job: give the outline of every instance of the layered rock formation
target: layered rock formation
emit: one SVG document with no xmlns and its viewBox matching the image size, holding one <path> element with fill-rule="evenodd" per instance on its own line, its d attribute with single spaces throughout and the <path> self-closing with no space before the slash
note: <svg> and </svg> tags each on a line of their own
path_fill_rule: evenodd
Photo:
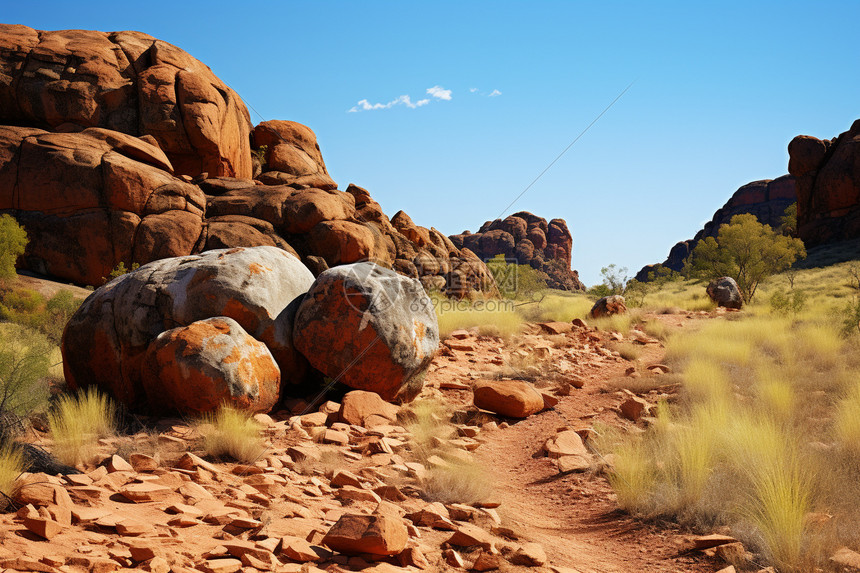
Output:
<svg viewBox="0 0 860 573">
<path fill-rule="evenodd" d="M 550 221 L 527 212 L 519 212 L 506 218 L 487 222 L 475 233 L 465 231 L 461 234 L 448 237 L 455 247 L 469 250 L 485 260 L 501 255 L 520 264 L 526 264 L 544 273 L 549 287 L 567 290 L 584 290 L 584 285 L 580 282 L 577 271 L 571 269 L 571 261 L 573 240 L 566 223 L 563 219 L 554 219 Z"/>
<path fill-rule="evenodd" d="M 142 33 L 129 31 L 109 33 L 79 30 L 39 31 L 20 25 L 0 25 L 0 124 L 36 127 L 50 131 L 77 131 L 90 127 L 100 127 L 131 135 L 147 137 L 164 151 L 179 174 L 248 177 L 252 174 L 248 135 L 251 125 L 248 112 L 240 98 L 202 63 L 177 47 Z"/>
<path fill-rule="evenodd" d="M 0 25 L 0 212 L 12 213 L 26 228 L 31 241 L 20 264 L 33 271 L 80 284 L 99 285 L 114 267 L 197 253 L 210 249 L 260 245 L 275 246 L 298 255 L 316 275 L 332 266 L 369 259 L 458 297 L 475 290 L 494 291 L 494 281 L 481 259 L 467 249 L 461 249 L 436 230 L 417 226 L 402 211 L 390 220 L 365 189 L 352 185 L 342 192 L 328 174 L 314 133 L 304 125 L 287 121 L 267 121 L 251 129 L 248 112 L 237 95 L 200 62 L 174 46 L 137 32 L 38 31 L 22 26 Z"/>
<path fill-rule="evenodd" d="M 786 208 L 797 200 L 797 193 L 795 189 L 795 179 L 790 175 L 785 175 L 776 179 L 755 181 L 740 187 L 722 207 L 716 211 L 712 219 L 692 239 L 680 242 L 673 246 L 667 258 L 661 265 L 675 271 L 679 271 L 684 267 L 684 262 L 701 239 L 710 236 L 716 237 L 721 225 L 729 223 L 734 215 L 749 213 L 754 214 L 760 222 L 775 228 L 779 226 Z M 648 281 L 648 274 L 660 265 L 654 264 L 643 267 L 636 275 L 636 280 L 643 282 Z"/>
<path fill-rule="evenodd" d="M 820 140 L 814 137 L 802 135 L 794 138 L 788 146 L 790 158 L 788 170 L 797 179 L 798 215 L 798 235 L 808 247 L 860 237 L 860 120 L 856 120 L 848 131 L 831 140 Z"/>
</svg>

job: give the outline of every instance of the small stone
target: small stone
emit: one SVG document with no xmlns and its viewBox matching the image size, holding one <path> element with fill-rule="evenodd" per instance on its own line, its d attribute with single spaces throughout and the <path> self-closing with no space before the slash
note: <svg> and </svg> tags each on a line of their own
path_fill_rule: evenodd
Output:
<svg viewBox="0 0 860 573">
<path fill-rule="evenodd" d="M 483 572 L 498 569 L 501 567 L 503 560 L 500 556 L 491 554 L 486 552 L 481 552 L 475 560 L 471 568 L 473 570 Z"/>
<path fill-rule="evenodd" d="M 467 547 L 478 546 L 487 551 L 493 551 L 495 541 L 491 534 L 479 527 L 471 524 L 463 524 L 455 532 L 447 541 L 451 545 L 461 547 Z"/>
<path fill-rule="evenodd" d="M 346 470 L 339 470 L 334 473 L 331 480 L 330 485 L 334 487 L 348 486 L 359 487 L 361 486 L 361 481 L 357 476 Z"/>
<path fill-rule="evenodd" d="M 288 536 L 283 538 L 281 542 L 281 553 L 290 560 L 302 563 L 319 561 L 321 557 L 314 548 L 307 540 L 292 536 Z"/>
<path fill-rule="evenodd" d="M 144 454 L 134 453 L 129 456 L 129 463 L 136 472 L 155 472 L 159 467 L 158 461 L 154 458 Z"/>
<path fill-rule="evenodd" d="M 111 473 L 123 471 L 131 472 L 135 470 L 127 461 L 118 455 L 112 455 L 108 460 L 106 464 L 107 469 Z"/>
<path fill-rule="evenodd" d="M 49 540 L 61 532 L 63 528 L 60 524 L 51 519 L 47 519 L 43 517 L 25 517 L 23 523 L 26 528 L 33 533 L 45 539 Z"/>
<path fill-rule="evenodd" d="M 512 564 L 533 567 L 537 567 L 545 565 L 547 561 L 547 557 L 542 546 L 536 543 L 525 543 L 511 556 L 510 560 Z"/>
<path fill-rule="evenodd" d="M 118 522 L 115 527 L 118 534 L 124 536 L 138 536 L 149 532 L 152 530 L 152 526 L 146 523 L 129 520 Z"/>
<path fill-rule="evenodd" d="M 129 484 L 120 489 L 119 493 L 131 501 L 136 503 L 140 503 L 162 501 L 168 498 L 174 492 L 170 488 L 150 483 L 137 483 L 133 484 Z"/>
<path fill-rule="evenodd" d="M 210 559 L 203 562 L 199 567 L 203 571 L 206 573 L 234 573 L 242 569 L 242 563 L 239 559 L 229 559 Z"/>
<path fill-rule="evenodd" d="M 629 420 L 636 422 L 647 412 L 650 407 L 647 401 L 637 396 L 630 396 L 620 407 L 620 411 L 623 417 Z"/>
</svg>

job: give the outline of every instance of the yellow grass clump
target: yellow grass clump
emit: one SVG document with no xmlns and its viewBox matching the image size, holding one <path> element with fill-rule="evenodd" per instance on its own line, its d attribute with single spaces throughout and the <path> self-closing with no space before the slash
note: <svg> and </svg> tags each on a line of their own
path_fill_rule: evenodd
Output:
<svg viewBox="0 0 860 573">
<path fill-rule="evenodd" d="M 20 448 L 16 448 L 10 443 L 0 444 L 0 493 L 4 494 L 0 498 L 0 508 L 5 508 L 8 500 L 14 496 L 17 490 L 17 479 L 26 468 Z"/>
<path fill-rule="evenodd" d="M 218 458 L 228 457 L 240 462 L 249 463 L 254 461 L 262 455 L 265 449 L 261 433 L 262 427 L 245 412 L 223 405 L 214 412 L 203 416 L 195 426 L 202 437 L 202 448 L 206 454 Z"/>
<path fill-rule="evenodd" d="M 116 423 L 113 404 L 109 398 L 93 386 L 75 395 L 71 394 L 62 395 L 48 416 L 50 434 L 53 441 L 53 455 L 64 464 L 73 465 L 88 461 L 96 453 L 99 439 L 115 435 Z"/>
</svg>

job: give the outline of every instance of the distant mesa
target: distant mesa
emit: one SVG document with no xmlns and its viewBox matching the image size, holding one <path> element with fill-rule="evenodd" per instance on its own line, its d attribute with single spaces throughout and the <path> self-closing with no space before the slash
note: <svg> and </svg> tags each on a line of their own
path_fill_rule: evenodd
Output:
<svg viewBox="0 0 860 573">
<path fill-rule="evenodd" d="M 755 215 L 760 222 L 775 227 L 779 227 L 786 208 L 797 200 L 794 176 L 784 175 L 776 179 L 755 181 L 740 187 L 724 205 L 714 213 L 713 217 L 692 239 L 679 242 L 673 246 L 667 259 L 661 265 L 679 272 L 683 267 L 685 261 L 700 240 L 710 236 L 716 237 L 721 225 L 728 223 L 734 215 L 749 213 Z M 648 274 L 660 265 L 653 264 L 643 267 L 637 274 L 635 279 L 644 282 L 648 280 Z"/>
<path fill-rule="evenodd" d="M 34 272 L 83 285 L 99 285 L 119 263 L 143 263 L 220 248 L 274 246 L 297 255 L 315 275 L 335 266 L 369 259 L 455 297 L 475 291 L 496 292 L 495 283 L 484 262 L 471 251 L 456 246 L 436 229 L 418 226 L 402 211 L 390 220 L 367 190 L 351 184 L 342 192 L 329 175 L 313 130 L 291 121 L 272 120 L 253 127 L 241 98 L 199 61 L 173 45 L 139 32 L 39 31 L 21 25 L 0 25 L 0 213 L 10 213 L 24 225 L 31 240 L 20 265 Z"/>
<path fill-rule="evenodd" d="M 501 255 L 520 264 L 528 265 L 544 274 L 548 287 L 572 291 L 585 289 L 579 278 L 577 271 L 571 269 L 572 251 L 573 242 L 571 234 L 565 221 L 559 218 L 550 221 L 525 211 L 500 219 L 485 222 L 475 234 L 468 231 L 448 237 L 457 248 L 469 250 L 485 260 Z"/>
</svg>

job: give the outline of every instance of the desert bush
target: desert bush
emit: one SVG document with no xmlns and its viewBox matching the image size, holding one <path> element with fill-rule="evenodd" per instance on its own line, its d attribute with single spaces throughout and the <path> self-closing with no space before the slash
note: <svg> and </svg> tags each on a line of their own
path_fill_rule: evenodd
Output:
<svg viewBox="0 0 860 573">
<path fill-rule="evenodd" d="M 13 217 L 7 214 L 0 215 L 0 281 L 7 281 L 16 277 L 15 264 L 19 256 L 24 253 L 28 240 L 26 232 L 15 220 Z"/>
<path fill-rule="evenodd" d="M 213 413 L 203 416 L 196 426 L 203 439 L 202 448 L 206 454 L 218 458 L 228 457 L 241 462 L 250 463 L 259 458 L 265 450 L 261 433 L 262 427 L 245 412 L 234 409 L 225 405 L 220 407 Z"/>
<path fill-rule="evenodd" d="M 429 468 L 421 481 L 423 497 L 429 501 L 438 501 L 444 503 L 461 503 L 470 504 L 486 500 L 492 492 L 486 476 L 486 470 L 480 464 L 457 459 L 448 459 L 446 465 Z"/>
<path fill-rule="evenodd" d="M 515 260 L 506 259 L 503 255 L 498 255 L 486 261 L 487 267 L 493 276 L 500 293 L 504 298 L 511 299 L 530 300 L 535 298 L 539 293 L 547 288 L 545 274 L 525 264 L 517 264 Z"/>
<path fill-rule="evenodd" d="M 779 314 L 795 316 L 804 310 L 807 298 L 807 296 L 802 290 L 792 290 L 789 295 L 780 291 L 776 291 L 771 295 L 769 303 L 772 311 Z"/>
<path fill-rule="evenodd" d="M 62 463 L 70 465 L 87 462 L 97 451 L 99 439 L 112 436 L 116 431 L 115 409 L 110 399 L 93 386 L 84 391 L 61 396 L 48 414 L 48 425 L 53 444 L 53 454 Z"/>
<path fill-rule="evenodd" d="M 49 389 L 45 378 L 48 374 L 51 365 L 50 354 L 50 347 L 46 339 L 38 333 L 18 325 L 0 325 L 0 380 L 0 412 L 10 412 L 19 417 L 23 417 L 46 405 L 49 397 Z"/>
<path fill-rule="evenodd" d="M 111 271 L 107 277 L 101 277 L 104 284 L 114 279 L 137 269 L 140 265 L 135 262 L 131 263 L 130 267 L 126 267 L 125 263 L 121 260 Z"/>
</svg>

